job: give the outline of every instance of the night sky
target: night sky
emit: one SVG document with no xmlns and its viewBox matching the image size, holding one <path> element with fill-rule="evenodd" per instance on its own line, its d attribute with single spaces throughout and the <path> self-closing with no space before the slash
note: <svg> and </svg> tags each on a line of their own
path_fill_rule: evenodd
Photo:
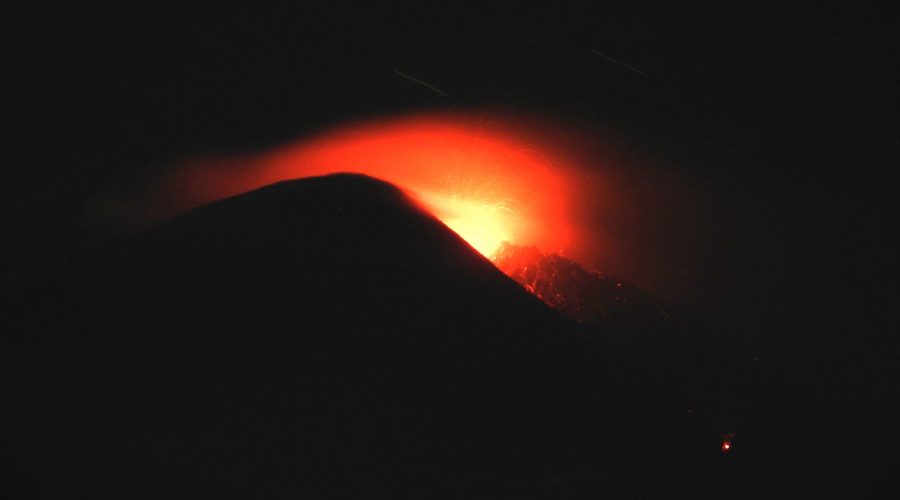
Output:
<svg viewBox="0 0 900 500">
<path fill-rule="evenodd" d="M 78 215 L 90 199 L 125 177 L 141 178 L 186 155 L 257 151 L 344 121 L 417 111 L 465 111 L 487 106 L 509 116 L 542 115 L 609 132 L 618 148 L 641 157 L 704 194 L 704 218 L 715 230 L 687 248 L 708 265 L 690 269 L 695 289 L 677 291 L 691 298 L 680 304 L 726 334 L 742 337 L 754 351 L 791 371 L 815 389 L 879 417 L 890 357 L 879 322 L 888 302 L 874 284 L 882 282 L 887 253 L 877 242 L 895 231 L 889 209 L 896 192 L 888 178 L 895 159 L 897 122 L 887 105 L 897 83 L 894 70 L 898 39 L 887 14 L 872 6 L 809 8 L 749 3 L 708 8 L 619 2 L 571 9 L 558 6 L 474 8 L 442 3 L 440 8 L 377 5 L 369 7 L 312 6 L 297 2 L 276 7 L 200 5 L 171 8 L 18 5 L 3 7 L 4 116 L 7 121 L 0 214 L 3 274 L 59 256 L 99 236 L 79 229 Z M 653 246 L 674 246 L 679 230 L 658 233 Z"/>
</svg>

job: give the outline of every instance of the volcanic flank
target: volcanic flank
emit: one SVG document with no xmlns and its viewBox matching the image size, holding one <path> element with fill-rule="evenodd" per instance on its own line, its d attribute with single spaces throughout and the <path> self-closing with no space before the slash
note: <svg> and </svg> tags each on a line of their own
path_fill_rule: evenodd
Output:
<svg viewBox="0 0 900 500">
<path fill-rule="evenodd" d="M 589 272 L 577 263 L 556 253 L 548 254 L 542 253 L 534 246 L 522 247 L 503 242 L 491 259 L 498 268 L 547 304 L 567 317 L 580 324 L 606 332 L 616 331 L 621 334 L 636 328 L 664 328 L 674 326 L 669 323 L 671 316 L 659 302 L 647 293 L 598 272 Z"/>
<path fill-rule="evenodd" d="M 135 236 L 84 253 L 63 264 L 17 280 L 3 290 L 2 370 L 7 411 L 3 413 L 4 482 L 16 498 L 47 497 L 141 498 L 266 497 L 323 495 L 516 496 L 562 495 L 576 487 L 586 495 L 615 492 L 715 491 L 707 470 L 719 446 L 709 419 L 687 421 L 672 400 L 682 394 L 656 382 L 662 376 L 633 367 L 603 345 L 603 327 L 589 334 L 543 304 L 394 186 L 361 175 L 335 175 L 281 183 L 207 205 Z"/>
</svg>

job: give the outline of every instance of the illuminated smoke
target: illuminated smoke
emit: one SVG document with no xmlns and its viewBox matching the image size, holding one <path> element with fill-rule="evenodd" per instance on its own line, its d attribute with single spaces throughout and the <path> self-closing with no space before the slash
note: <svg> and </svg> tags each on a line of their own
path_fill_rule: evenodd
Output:
<svg viewBox="0 0 900 500">
<path fill-rule="evenodd" d="M 497 126 L 489 126 L 466 115 L 429 115 L 345 126 L 262 154 L 194 159 L 183 162 L 173 169 L 165 184 L 171 192 L 179 192 L 172 211 L 181 211 L 215 200 L 245 192 L 278 181 L 341 172 L 365 174 L 397 185 L 486 257 L 491 257 L 502 242 L 535 246 L 545 251 L 564 252 L 573 244 L 572 208 L 570 204 L 573 197 L 569 174 L 573 169 L 547 151 Z"/>
<path fill-rule="evenodd" d="M 332 127 L 267 150 L 238 154 L 194 156 L 169 165 L 155 176 L 135 179 L 92 200 L 82 219 L 95 233 L 144 227 L 210 202 L 260 188 L 274 182 L 343 172 L 364 174 L 396 185 L 483 255 L 494 260 L 502 243 L 538 249 L 542 254 L 563 256 L 590 271 L 601 270 L 642 288 L 660 292 L 660 284 L 669 287 L 667 299 L 685 297 L 684 290 L 702 290 L 694 282 L 711 260 L 694 261 L 694 241 L 704 241 L 709 225 L 696 223 L 707 211 L 700 195 L 683 196 L 691 191 L 663 169 L 656 168 L 609 145 L 613 132 L 579 128 L 543 118 L 483 112 L 445 112 L 366 120 Z"/>
</svg>

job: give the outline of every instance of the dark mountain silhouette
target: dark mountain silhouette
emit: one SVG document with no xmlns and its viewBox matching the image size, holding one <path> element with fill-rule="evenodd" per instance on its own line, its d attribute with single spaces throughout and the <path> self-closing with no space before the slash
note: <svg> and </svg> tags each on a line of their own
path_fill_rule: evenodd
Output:
<svg viewBox="0 0 900 500">
<path fill-rule="evenodd" d="M 3 341 L 6 412 L 3 438 L 10 462 L 5 483 L 20 497 L 90 496 L 97 498 L 221 497 L 383 492 L 488 494 L 492 491 L 527 492 L 545 477 L 555 477 L 596 451 L 579 444 L 602 424 L 600 355 L 569 323 L 519 287 L 434 218 L 421 211 L 396 188 L 367 177 L 340 175 L 279 184 L 203 207 L 135 237 L 82 254 L 55 269 L 17 281 L 4 289 L 5 332 Z"/>
<path fill-rule="evenodd" d="M 200 208 L 138 235 L 83 252 L 58 265 L 18 277 L 3 287 L 0 357 L 4 408 L 0 430 L 3 494 L 8 498 L 90 498 L 477 497 L 716 496 L 737 490 L 751 496 L 773 490 L 766 463 L 791 454 L 776 447 L 784 432 L 756 441 L 765 453 L 742 452 L 745 426 L 731 438 L 735 450 L 722 454 L 719 440 L 735 431 L 733 415 L 753 415 L 733 402 L 748 372 L 730 346 L 671 322 L 660 323 L 637 309 L 611 322 L 573 322 L 546 306 L 392 186 L 364 176 L 338 175 L 280 183 Z M 597 294 L 609 286 L 557 259 L 605 310 L 615 307 L 617 294 Z M 769 431 L 780 423 L 762 419 L 755 432 Z"/>
</svg>

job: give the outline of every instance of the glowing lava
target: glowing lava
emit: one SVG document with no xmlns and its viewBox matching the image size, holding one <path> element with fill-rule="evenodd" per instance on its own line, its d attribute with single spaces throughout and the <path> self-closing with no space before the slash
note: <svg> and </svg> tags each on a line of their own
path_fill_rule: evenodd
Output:
<svg viewBox="0 0 900 500">
<path fill-rule="evenodd" d="M 571 191 L 566 175 L 567 166 L 548 151 L 517 137 L 508 124 L 485 125 L 483 114 L 476 119 L 467 115 L 443 114 L 369 122 L 346 126 L 263 154 L 195 159 L 176 166 L 170 180 L 190 207 L 251 190 L 277 181 L 340 172 L 361 173 L 387 181 L 402 188 L 483 255 L 491 257 L 502 242 L 533 246 L 545 251 L 564 252 L 571 242 L 572 229 L 569 203 Z"/>
<path fill-rule="evenodd" d="M 449 227 L 465 239 L 468 243 L 482 254 L 490 258 L 494 257 L 501 243 L 515 241 L 520 228 L 523 224 L 517 219 L 516 212 L 501 201 L 468 199 L 458 195 L 442 196 L 423 192 L 420 196 L 425 204 Z"/>
</svg>

